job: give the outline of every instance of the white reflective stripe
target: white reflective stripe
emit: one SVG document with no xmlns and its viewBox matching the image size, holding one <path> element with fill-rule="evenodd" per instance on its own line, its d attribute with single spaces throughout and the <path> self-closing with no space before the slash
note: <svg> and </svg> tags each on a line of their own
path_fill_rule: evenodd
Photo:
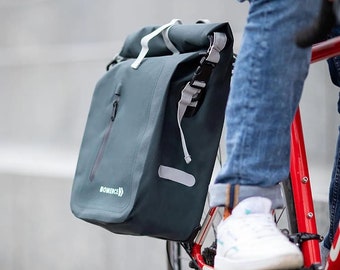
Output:
<svg viewBox="0 0 340 270">
<path fill-rule="evenodd" d="M 168 28 L 178 23 L 180 24 L 182 22 L 178 19 L 173 19 L 172 21 L 167 24 L 161 26 L 152 32 L 145 36 L 141 39 L 141 44 L 142 48 L 138 56 L 135 61 L 131 64 L 131 66 L 133 69 L 137 69 L 147 54 L 149 50 L 149 44 L 148 46 L 149 41 L 164 31 Z"/>
<path fill-rule="evenodd" d="M 162 165 L 160 165 L 158 170 L 158 174 L 160 178 L 166 179 L 190 187 L 194 186 L 195 182 L 195 177 L 192 175 L 183 171 L 179 170 L 178 169 Z"/>
</svg>

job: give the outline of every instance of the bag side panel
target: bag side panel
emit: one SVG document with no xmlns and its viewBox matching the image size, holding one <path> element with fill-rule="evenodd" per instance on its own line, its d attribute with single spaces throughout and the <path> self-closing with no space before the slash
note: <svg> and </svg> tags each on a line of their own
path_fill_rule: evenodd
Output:
<svg viewBox="0 0 340 270">
<path fill-rule="evenodd" d="M 155 140 L 161 130 L 165 100 L 167 85 L 178 62 L 191 55 L 180 55 L 176 58 L 171 57 L 149 58 L 136 70 L 130 68 L 130 60 L 117 65 L 99 82 L 95 90 L 81 148 L 72 192 L 71 203 L 72 212 L 78 217 L 105 227 L 108 223 L 112 231 L 125 233 L 124 225 L 118 226 L 128 218 L 131 211 L 136 206 L 136 197 L 140 192 L 140 184 L 149 186 L 149 180 L 142 178 L 145 170 L 150 170 L 145 164 L 148 156 L 154 156 L 148 153 L 154 151 Z M 119 89 L 119 99 L 114 120 L 111 119 L 116 90 Z M 138 229 L 135 233 L 139 233 Z"/>
<path fill-rule="evenodd" d="M 138 71 L 130 68 L 131 61 L 127 61 L 117 65 L 111 70 L 104 77 L 97 85 L 94 93 L 81 148 L 73 187 L 71 205 L 76 216 L 88 220 L 102 222 L 123 222 L 131 211 L 138 188 L 139 182 L 134 180 L 134 175 L 142 173 L 136 171 L 136 157 L 143 137 L 147 127 L 147 121 L 146 116 L 150 114 L 152 100 L 155 91 L 155 87 L 163 67 L 163 63 L 161 59 L 156 65 L 144 64 Z M 120 93 L 114 121 L 111 120 L 116 90 Z M 149 72 L 146 78 L 144 69 Z"/>
</svg>

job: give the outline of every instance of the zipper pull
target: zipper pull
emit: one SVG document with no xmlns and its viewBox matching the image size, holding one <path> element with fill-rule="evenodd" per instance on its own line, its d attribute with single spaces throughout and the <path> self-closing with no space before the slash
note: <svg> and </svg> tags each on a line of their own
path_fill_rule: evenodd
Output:
<svg viewBox="0 0 340 270">
<path fill-rule="evenodd" d="M 111 117 L 111 121 L 114 121 L 115 118 L 117 113 L 119 98 L 120 100 L 120 87 L 116 90 L 115 95 L 115 99 L 114 97 L 112 112 Z"/>
<path fill-rule="evenodd" d="M 113 100 L 113 105 L 111 117 L 111 121 L 115 121 L 114 120 L 116 116 L 118 107 L 118 103 L 120 98 L 121 84 L 119 84 L 116 90 L 114 96 L 115 94 L 114 102 Z"/>
<path fill-rule="evenodd" d="M 114 121 L 115 118 L 117 113 L 118 103 L 118 99 L 115 99 L 113 103 L 113 105 L 111 117 L 111 121 Z"/>
</svg>

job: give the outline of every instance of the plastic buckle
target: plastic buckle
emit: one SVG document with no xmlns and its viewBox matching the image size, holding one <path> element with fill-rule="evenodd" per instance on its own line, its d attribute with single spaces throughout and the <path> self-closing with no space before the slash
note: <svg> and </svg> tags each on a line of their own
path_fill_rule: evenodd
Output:
<svg viewBox="0 0 340 270">
<path fill-rule="evenodd" d="M 205 86 L 206 85 L 214 68 L 215 68 L 216 64 L 206 60 L 206 57 L 203 57 L 200 62 L 200 64 L 197 68 L 190 82 L 189 82 L 191 86 L 202 89 L 206 87 L 200 87 L 196 85 L 195 86 L 195 81 L 204 82 Z"/>
</svg>

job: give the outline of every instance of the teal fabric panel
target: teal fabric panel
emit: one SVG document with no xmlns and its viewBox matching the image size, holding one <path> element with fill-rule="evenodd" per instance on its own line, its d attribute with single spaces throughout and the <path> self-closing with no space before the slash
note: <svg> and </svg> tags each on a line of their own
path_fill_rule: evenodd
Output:
<svg viewBox="0 0 340 270">
<path fill-rule="evenodd" d="M 115 233 L 134 235 L 145 235 L 165 239 L 184 241 L 192 237 L 198 229 L 216 156 L 224 120 L 224 112 L 227 100 L 233 60 L 233 37 L 228 23 L 217 24 L 174 25 L 169 31 L 169 36 L 181 53 L 172 55 L 165 46 L 163 40 L 157 37 L 150 44 L 150 52 L 137 69 L 130 68 L 140 50 L 140 39 L 157 27 L 146 27 L 127 37 L 120 55 L 123 60 L 117 63 L 100 79 L 95 88 L 85 129 L 72 190 L 71 203 L 72 212 L 79 218 L 102 227 Z M 221 59 L 214 69 L 202 96 L 203 100 L 197 112 L 189 117 L 184 117 L 182 124 L 188 147 L 192 156 L 192 161 L 188 164 L 184 161 L 180 135 L 177 120 L 177 106 L 183 87 L 190 81 L 209 45 L 209 35 L 216 30 L 228 34 L 228 43 L 221 53 Z M 191 187 L 159 177 L 158 170 L 160 166 L 167 166 L 194 176 L 195 184 Z"/>
</svg>

